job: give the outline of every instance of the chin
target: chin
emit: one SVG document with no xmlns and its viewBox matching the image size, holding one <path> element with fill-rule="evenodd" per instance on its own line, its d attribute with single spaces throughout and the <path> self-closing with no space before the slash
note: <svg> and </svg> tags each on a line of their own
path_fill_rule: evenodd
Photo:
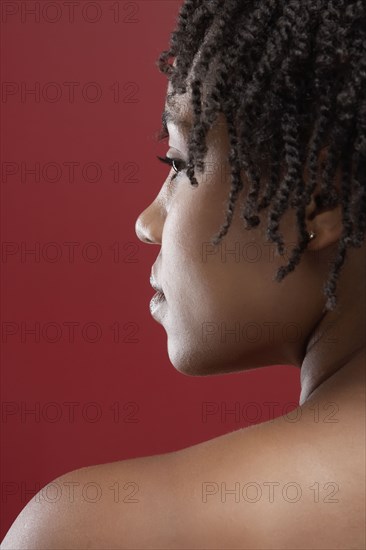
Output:
<svg viewBox="0 0 366 550">
<path fill-rule="evenodd" d="M 293 363 L 282 357 L 274 357 L 274 353 L 271 347 L 264 349 L 259 348 L 251 349 L 240 347 L 234 348 L 229 346 L 225 347 L 217 346 L 205 347 L 199 342 L 188 340 L 168 338 L 168 355 L 171 363 L 178 372 L 187 376 L 211 376 L 250 371 L 275 365 L 289 365 Z"/>
<path fill-rule="evenodd" d="M 170 361 L 176 370 L 180 373 L 187 376 L 209 376 L 227 374 L 256 368 L 262 365 L 253 365 L 246 367 L 249 363 L 243 360 L 243 356 L 229 360 L 227 354 L 222 355 L 222 350 L 208 349 L 188 347 L 183 345 L 174 346 L 168 342 L 168 354 Z"/>
<path fill-rule="evenodd" d="M 178 345 L 172 344 L 168 341 L 168 355 L 171 363 L 178 372 L 187 376 L 206 376 L 214 374 L 212 371 L 212 364 L 208 357 L 203 354 L 202 350 L 195 350 L 186 345 L 188 343 L 178 342 Z"/>
</svg>

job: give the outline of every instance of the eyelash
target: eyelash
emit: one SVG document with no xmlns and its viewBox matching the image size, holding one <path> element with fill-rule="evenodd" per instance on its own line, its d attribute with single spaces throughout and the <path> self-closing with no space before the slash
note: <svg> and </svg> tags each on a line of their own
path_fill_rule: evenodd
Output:
<svg viewBox="0 0 366 550">
<path fill-rule="evenodd" d="M 179 159 L 176 159 L 167 157 L 163 157 L 157 156 L 158 160 L 159 160 L 164 163 L 169 165 L 170 166 L 175 170 L 175 174 L 172 176 L 170 181 L 174 180 L 179 174 L 182 170 L 182 167 L 180 170 L 174 168 L 175 163 L 180 163 L 184 164 L 184 162 Z"/>
</svg>

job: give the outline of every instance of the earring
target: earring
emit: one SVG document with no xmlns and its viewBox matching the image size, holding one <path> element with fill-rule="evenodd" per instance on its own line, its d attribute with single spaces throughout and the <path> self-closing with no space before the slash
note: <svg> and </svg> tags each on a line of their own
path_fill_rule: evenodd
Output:
<svg viewBox="0 0 366 550">
<path fill-rule="evenodd" d="M 316 234 L 312 231 L 311 230 L 308 234 L 309 241 L 315 238 L 316 236 Z"/>
</svg>

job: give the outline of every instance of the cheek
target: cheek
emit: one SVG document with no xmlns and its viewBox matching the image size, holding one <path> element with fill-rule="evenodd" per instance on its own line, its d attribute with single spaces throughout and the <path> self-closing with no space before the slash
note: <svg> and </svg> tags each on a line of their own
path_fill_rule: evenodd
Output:
<svg viewBox="0 0 366 550">
<path fill-rule="evenodd" d="M 280 261 L 273 258 L 274 246 L 265 241 L 265 230 L 262 226 L 246 231 L 239 208 L 235 210 L 233 222 L 224 238 L 216 248 L 209 243 L 224 221 L 225 207 L 224 201 L 214 204 L 197 191 L 189 188 L 188 183 L 186 188 L 179 190 L 171 204 L 163 229 L 161 256 L 161 277 L 167 300 L 166 311 L 163 324 L 168 336 L 168 354 L 173 365 L 182 373 L 202 375 L 243 369 L 243 365 L 270 364 L 277 341 L 266 342 L 268 323 L 275 323 L 275 327 L 280 327 L 287 310 L 285 302 L 293 303 L 293 290 L 272 280 Z"/>
<path fill-rule="evenodd" d="M 208 258 L 206 252 L 213 248 L 210 244 L 210 240 L 220 226 L 220 217 L 213 215 L 214 209 L 207 199 L 207 195 L 202 188 L 191 188 L 188 181 L 182 179 L 181 186 L 176 189 L 164 225 L 162 239 L 162 270 L 163 282 L 169 307 L 169 316 L 185 326 L 195 326 L 195 330 L 199 330 L 200 324 L 212 316 L 212 312 L 217 306 L 217 295 L 222 284 L 220 279 L 224 270 L 221 262 L 216 259 Z"/>
<path fill-rule="evenodd" d="M 228 233 L 217 247 L 211 245 L 211 238 L 216 234 L 224 220 L 222 202 L 214 208 L 207 209 L 207 196 L 205 201 L 206 209 L 203 205 L 204 197 L 194 190 L 188 189 L 192 194 L 185 193 L 185 200 L 173 204 L 166 219 L 163 234 L 162 257 L 164 285 L 169 306 L 169 315 L 186 327 L 189 326 L 196 331 L 201 329 L 203 323 L 220 323 L 239 318 L 253 320 L 263 314 L 261 307 L 263 299 L 270 290 L 271 278 L 274 272 L 274 265 L 265 259 L 265 254 L 269 255 L 269 247 L 257 246 L 256 241 L 260 236 L 258 230 L 248 231 L 243 230 L 243 221 L 234 219 Z"/>
<path fill-rule="evenodd" d="M 273 318 L 277 321 L 281 316 L 281 309 L 291 308 L 291 294 L 290 289 L 295 281 L 293 276 L 279 283 L 272 280 L 279 266 L 286 262 L 277 255 L 275 245 L 266 240 L 266 215 L 260 225 L 250 230 L 245 229 L 244 221 L 241 217 L 241 201 L 237 202 L 232 221 L 228 232 L 216 248 L 211 243 L 211 239 L 219 230 L 225 219 L 228 185 L 222 185 L 218 178 L 201 182 L 199 188 L 192 188 L 186 178 L 182 178 L 175 189 L 163 229 L 162 244 L 163 283 L 169 305 L 169 314 L 184 325 L 199 330 L 203 322 L 228 322 L 232 319 L 259 323 Z"/>
</svg>

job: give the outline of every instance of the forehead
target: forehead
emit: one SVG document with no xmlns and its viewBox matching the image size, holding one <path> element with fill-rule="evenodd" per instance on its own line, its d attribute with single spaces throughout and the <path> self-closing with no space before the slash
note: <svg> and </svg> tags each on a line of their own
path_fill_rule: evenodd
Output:
<svg viewBox="0 0 366 550">
<path fill-rule="evenodd" d="M 178 93 L 174 93 L 170 81 L 168 87 L 165 102 L 163 118 L 168 122 L 189 126 L 193 123 L 193 109 L 191 101 L 192 96 L 190 84 L 192 82 L 187 80 L 186 92 L 184 94 Z M 207 94 L 208 86 L 206 80 L 203 84 L 201 93 L 202 107 L 203 109 Z"/>
<path fill-rule="evenodd" d="M 178 93 L 174 93 L 172 85 L 169 80 L 162 119 L 163 126 L 168 133 L 169 131 L 167 127 L 169 123 L 175 126 L 175 130 L 182 130 L 184 133 L 192 128 L 194 116 L 192 104 L 192 94 L 191 85 L 194 78 L 199 75 L 199 68 L 196 74 L 197 65 L 201 58 L 202 54 L 202 48 L 199 49 L 194 58 L 185 80 L 186 90 L 184 94 Z M 217 63 L 218 59 L 215 55 L 210 63 L 209 68 L 203 79 L 201 87 L 201 99 L 202 109 L 204 109 L 210 91 L 215 80 L 215 75 L 217 71 Z M 214 125 L 220 125 L 225 124 L 220 113 Z M 177 58 L 175 58 L 173 64 L 175 67 Z"/>
<path fill-rule="evenodd" d="M 201 59 L 202 53 L 202 45 L 195 55 L 185 81 L 186 85 L 186 92 L 183 94 L 174 94 L 171 82 L 169 80 L 167 91 L 165 106 L 165 110 L 174 114 L 176 114 L 177 119 L 192 121 L 193 117 L 193 111 L 191 103 L 191 84 L 196 75 L 197 65 Z M 214 56 L 210 62 L 209 68 L 203 79 L 201 88 L 202 102 L 205 102 L 215 80 L 215 76 L 217 69 L 218 57 Z M 175 68 L 177 59 L 175 58 L 173 62 Z M 207 39 L 206 36 L 204 43 Z"/>
<path fill-rule="evenodd" d="M 187 91 L 183 94 L 177 94 L 173 92 L 170 82 L 169 82 L 164 109 L 166 117 L 167 122 L 184 123 L 188 124 L 193 122 L 193 110 L 191 104 L 191 94 L 189 86 L 187 86 Z"/>
<path fill-rule="evenodd" d="M 189 117 L 192 113 L 190 103 L 191 87 L 191 83 L 195 75 L 197 67 L 202 59 L 202 55 L 208 45 L 217 31 L 221 26 L 222 22 L 220 17 L 215 17 L 211 25 L 206 29 L 204 38 L 194 56 L 186 78 L 187 90 L 188 94 L 179 95 L 178 104 L 171 105 L 173 110 L 177 109 L 184 112 L 180 113 Z M 202 100 L 205 101 L 207 94 L 216 78 L 215 78 L 220 60 L 220 52 L 215 52 L 217 54 L 211 55 L 209 66 L 202 83 Z M 165 108 L 169 108 L 169 94 L 172 90 L 171 84 L 169 81 L 168 86 L 167 98 Z M 175 68 L 177 64 L 177 55 L 173 61 L 173 67 Z"/>
</svg>

